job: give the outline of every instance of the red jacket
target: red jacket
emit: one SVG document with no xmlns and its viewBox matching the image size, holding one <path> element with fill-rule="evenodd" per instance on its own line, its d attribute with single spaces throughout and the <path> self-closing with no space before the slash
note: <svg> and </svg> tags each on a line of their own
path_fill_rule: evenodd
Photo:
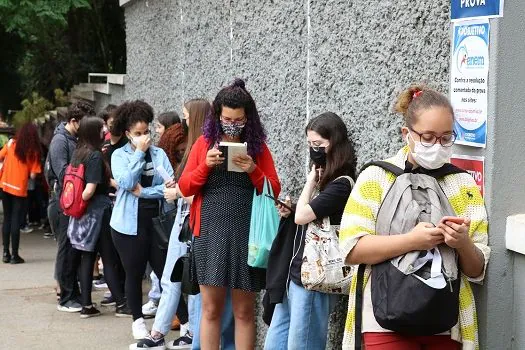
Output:
<svg viewBox="0 0 525 350">
<path fill-rule="evenodd" d="M 206 156 L 210 146 L 203 135 L 194 144 L 189 155 L 187 163 L 181 176 L 178 182 L 179 188 L 185 197 L 195 196 L 192 203 L 190 213 L 190 226 L 192 227 L 194 236 L 200 236 L 201 218 L 202 194 L 202 187 L 206 184 L 208 176 L 212 169 L 205 164 Z M 280 183 L 275 168 L 272 156 L 268 147 L 264 143 L 261 153 L 255 158 L 256 168 L 249 176 L 254 186 L 258 192 L 262 192 L 265 177 L 269 180 L 273 190 L 274 196 L 277 198 L 280 192 Z"/>
</svg>

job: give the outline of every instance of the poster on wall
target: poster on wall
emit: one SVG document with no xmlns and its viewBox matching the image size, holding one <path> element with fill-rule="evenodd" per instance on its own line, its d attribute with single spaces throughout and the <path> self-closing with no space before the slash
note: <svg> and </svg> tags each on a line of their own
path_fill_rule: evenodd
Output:
<svg viewBox="0 0 525 350">
<path fill-rule="evenodd" d="M 484 196 L 484 157 L 469 156 L 463 155 L 452 155 L 451 159 L 451 163 L 456 166 L 468 172 L 474 179 L 480 191 L 482 196 Z"/>
<path fill-rule="evenodd" d="M 477 18 L 487 18 L 502 17 L 503 15 L 504 0 L 451 0 L 451 20 L 453 21 L 470 19 Z"/>
<path fill-rule="evenodd" d="M 486 147 L 488 102 L 489 43 L 490 27 L 488 20 L 476 20 L 478 21 L 460 22 L 454 22 L 452 46 L 451 78 L 450 97 L 456 119 L 454 129 L 457 135 L 456 143 L 476 147 Z"/>
</svg>

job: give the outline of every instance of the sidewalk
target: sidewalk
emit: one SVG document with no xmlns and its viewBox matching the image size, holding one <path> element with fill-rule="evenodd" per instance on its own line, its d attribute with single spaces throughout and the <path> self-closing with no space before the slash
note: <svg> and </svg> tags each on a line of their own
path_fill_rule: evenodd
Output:
<svg viewBox="0 0 525 350">
<path fill-rule="evenodd" d="M 54 290 L 53 270 L 56 251 L 56 242 L 52 239 L 44 239 L 42 231 L 37 230 L 28 234 L 21 234 L 20 255 L 26 260 L 26 264 L 14 265 L 0 263 L 0 315 L 4 326 L 0 328 L 0 349 L 49 349 L 53 348 L 70 349 L 128 349 L 129 344 L 134 342 L 131 333 L 131 318 L 118 318 L 114 316 L 114 308 L 98 307 L 103 314 L 98 317 L 81 320 L 78 313 L 70 314 L 57 311 Z M 93 301 L 100 305 L 104 290 L 98 291 L 93 289 Z M 166 339 L 171 340 L 179 336 L 177 332 L 171 332 Z M 153 320 L 147 320 L 148 328 L 152 325 Z"/>
</svg>

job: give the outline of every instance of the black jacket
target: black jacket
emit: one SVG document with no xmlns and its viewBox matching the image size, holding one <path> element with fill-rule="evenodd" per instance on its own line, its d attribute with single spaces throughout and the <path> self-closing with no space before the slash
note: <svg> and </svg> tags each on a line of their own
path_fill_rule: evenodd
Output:
<svg viewBox="0 0 525 350">
<path fill-rule="evenodd" d="M 290 263 L 292 259 L 294 239 L 296 233 L 297 227 L 294 221 L 293 213 L 287 218 L 282 218 L 280 222 L 277 235 L 273 242 L 269 255 L 266 277 L 266 292 L 263 299 L 263 319 L 266 324 L 270 325 L 275 305 L 281 303 L 286 292 L 287 283 Z"/>
</svg>

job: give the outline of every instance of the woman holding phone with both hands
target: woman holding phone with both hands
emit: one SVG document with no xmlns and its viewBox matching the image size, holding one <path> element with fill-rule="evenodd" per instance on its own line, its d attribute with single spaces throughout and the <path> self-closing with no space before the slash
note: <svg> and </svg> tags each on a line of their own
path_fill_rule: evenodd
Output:
<svg viewBox="0 0 525 350">
<path fill-rule="evenodd" d="M 361 173 L 347 204 L 341 225 L 340 242 L 347 264 L 356 265 L 360 264 L 367 265 L 364 274 L 363 285 L 352 284 L 349 301 L 343 349 L 354 349 L 356 337 L 362 339 L 367 349 L 390 350 L 451 349 L 479 349 L 475 302 L 470 282 L 479 283 L 483 281 L 490 253 L 488 243 L 488 221 L 483 199 L 474 179 L 468 173 L 459 173 L 441 176 L 440 172 L 449 162 L 455 135 L 453 130 L 454 112 L 449 100 L 439 92 L 422 86 L 413 86 L 401 93 L 396 104 L 396 111 L 404 116 L 405 125 L 402 129 L 402 135 L 405 145 L 396 155 L 386 161 L 407 172 L 422 173 L 435 177 L 454 211 L 458 217 L 444 217 L 436 226 L 428 222 L 421 222 L 407 233 L 396 235 L 383 235 L 375 230 L 379 210 L 394 181 L 393 174 L 377 166 L 370 166 Z M 432 249 L 443 243 L 457 252 L 457 268 L 461 273 L 459 297 L 459 305 L 438 305 L 442 309 L 460 307 L 458 323 L 448 332 L 429 336 L 407 336 L 382 328 L 377 321 L 372 309 L 371 282 L 373 274 L 371 266 L 414 251 Z M 356 334 L 356 288 L 363 288 L 363 300 L 361 334 Z"/>
<path fill-rule="evenodd" d="M 207 119 L 201 136 L 193 146 L 186 165 L 178 184 L 183 196 L 195 196 L 191 207 L 190 222 L 195 237 L 194 244 L 194 261 L 197 280 L 199 284 L 202 297 L 202 314 L 200 336 L 202 349 L 218 349 L 220 344 L 220 323 L 225 301 L 227 289 L 231 289 L 231 293 L 235 323 L 235 345 L 237 349 L 253 349 L 255 345 L 255 295 L 265 286 L 265 270 L 249 267 L 247 263 L 251 210 L 254 188 L 261 192 L 266 178 L 269 182 L 275 195 L 279 194 L 280 186 L 271 154 L 265 142 L 266 136 L 256 108 L 255 102 L 245 87 L 244 81 L 237 78 L 233 84 L 222 89 L 213 101 L 212 110 Z M 217 147 L 221 141 L 247 143 L 247 155 L 234 157 L 233 162 L 244 172 L 230 172 L 218 166 L 225 161 Z"/>
</svg>

